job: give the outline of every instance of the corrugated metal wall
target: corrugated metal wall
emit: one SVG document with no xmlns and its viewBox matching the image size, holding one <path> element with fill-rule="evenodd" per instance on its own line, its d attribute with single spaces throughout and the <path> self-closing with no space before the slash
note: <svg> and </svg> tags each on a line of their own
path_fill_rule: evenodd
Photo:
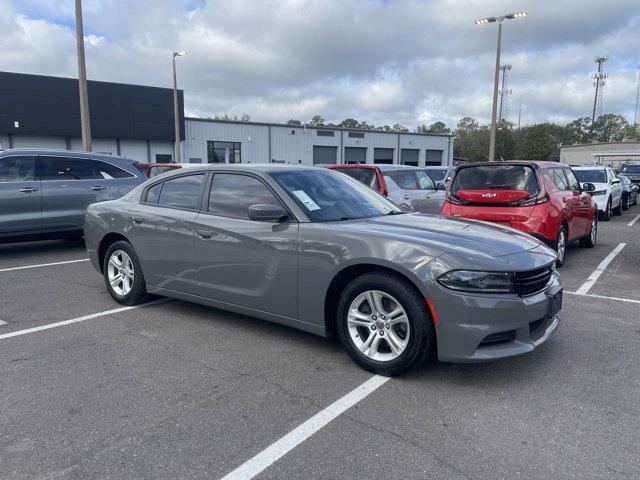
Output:
<svg viewBox="0 0 640 480">
<path fill-rule="evenodd" d="M 267 162 L 313 164 L 313 146 L 338 146 L 337 163 L 344 163 L 344 148 L 349 147 L 366 148 L 366 163 L 374 163 L 374 148 L 393 148 L 393 163 L 399 163 L 399 150 L 404 149 L 419 149 L 419 164 L 424 166 L 427 150 L 442 150 L 442 164 L 453 164 L 453 139 L 445 136 L 406 134 L 391 132 L 364 132 L 364 138 L 351 137 L 348 130 L 335 130 L 312 127 L 303 128 L 291 126 L 218 121 L 198 119 L 185 119 L 186 138 L 183 147 L 183 161 L 188 162 L 190 158 L 202 159 L 203 163 L 207 163 L 207 141 L 240 142 L 242 162 L 261 163 Z M 327 130 L 333 132 L 333 136 L 318 135 L 318 130 Z"/>
</svg>

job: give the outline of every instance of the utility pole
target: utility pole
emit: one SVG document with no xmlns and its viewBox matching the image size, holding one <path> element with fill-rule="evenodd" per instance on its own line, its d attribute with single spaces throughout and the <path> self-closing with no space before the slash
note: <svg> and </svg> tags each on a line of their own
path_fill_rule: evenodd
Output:
<svg viewBox="0 0 640 480">
<path fill-rule="evenodd" d="M 640 125 L 640 66 L 639 64 L 637 68 L 638 72 L 638 81 L 637 86 L 636 101 L 635 112 L 634 121 L 634 125 Z"/>
<path fill-rule="evenodd" d="M 495 160 L 495 149 L 496 127 L 498 89 L 499 82 L 500 60 L 501 49 L 502 29 L 503 22 L 506 18 L 508 20 L 521 18 L 527 16 L 526 12 L 521 11 L 504 15 L 497 17 L 488 17 L 476 20 L 475 23 L 478 25 L 497 22 L 498 24 L 498 29 L 496 57 L 494 76 L 493 101 L 492 110 L 492 119 L 490 135 L 489 158 L 487 159 L 491 162 Z"/>
<path fill-rule="evenodd" d="M 608 60 L 608 55 L 600 55 L 595 57 L 594 58 L 594 62 L 598 64 L 598 69 L 596 73 L 592 74 L 592 78 L 594 79 L 594 86 L 596 87 L 595 94 L 592 117 L 592 125 L 596 118 L 596 112 L 598 117 L 602 115 L 603 101 L 603 88 L 607 77 L 607 73 L 603 72 L 603 63 Z"/>
<path fill-rule="evenodd" d="M 522 95 L 520 95 L 519 97 L 519 101 L 518 120 L 518 125 L 517 127 L 519 131 L 521 127 L 521 123 L 522 105 Z"/>
<path fill-rule="evenodd" d="M 81 126 L 83 150 L 88 152 L 92 151 L 92 146 L 90 120 L 88 97 L 84 45 L 83 25 L 82 14 L 82 7 L 81 0 L 75 0 L 76 29 L 77 45 L 78 70 L 80 106 Z"/>
<path fill-rule="evenodd" d="M 175 157 L 175 162 L 179 164 L 181 160 L 180 143 L 179 113 L 178 102 L 177 86 L 176 71 L 176 57 L 185 55 L 188 53 L 185 51 L 178 51 L 173 53 L 172 61 L 173 73 L 173 92 L 174 114 Z"/>
</svg>

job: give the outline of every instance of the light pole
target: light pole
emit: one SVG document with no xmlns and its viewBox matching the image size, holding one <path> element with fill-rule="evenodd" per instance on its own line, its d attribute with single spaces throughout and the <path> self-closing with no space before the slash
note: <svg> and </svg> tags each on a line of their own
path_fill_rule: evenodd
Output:
<svg viewBox="0 0 640 480">
<path fill-rule="evenodd" d="M 82 14 L 82 7 L 81 0 L 75 0 L 76 29 L 77 45 L 78 68 L 79 90 L 82 142 L 84 151 L 92 151 L 88 97 L 85 60 L 83 27 Z"/>
<path fill-rule="evenodd" d="M 177 91 L 176 68 L 176 57 L 185 55 L 188 53 L 185 51 L 178 51 L 173 53 L 172 61 L 173 73 L 173 89 L 174 111 L 174 121 L 175 143 L 175 161 L 179 164 L 181 160 L 180 155 L 180 130 L 179 117 L 178 98 Z"/>
<path fill-rule="evenodd" d="M 514 19 L 527 16 L 527 12 L 521 11 L 523 12 L 516 12 L 497 17 L 489 17 L 476 20 L 475 23 L 479 25 L 490 23 L 498 22 L 497 46 L 494 79 L 492 118 L 490 136 L 489 161 L 495 161 L 495 147 L 496 125 L 498 90 L 500 62 L 501 46 L 502 28 L 502 24 L 505 19 Z"/>
</svg>

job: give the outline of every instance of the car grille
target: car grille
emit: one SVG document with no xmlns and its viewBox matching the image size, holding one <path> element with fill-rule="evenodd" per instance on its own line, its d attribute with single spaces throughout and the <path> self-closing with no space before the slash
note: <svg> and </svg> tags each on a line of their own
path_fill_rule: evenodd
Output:
<svg viewBox="0 0 640 480">
<path fill-rule="evenodd" d="M 547 319 L 548 318 L 544 317 L 542 318 L 532 322 L 530 322 L 529 326 L 529 330 L 530 334 L 536 331 L 537 330 L 546 322 Z"/>
<path fill-rule="evenodd" d="M 541 291 L 548 285 L 553 272 L 552 267 L 548 266 L 543 268 L 522 272 L 515 272 L 515 285 L 517 293 L 521 296 L 527 296 L 532 295 Z"/>
<path fill-rule="evenodd" d="M 481 342 L 480 346 L 492 345 L 514 341 L 516 336 L 516 330 L 510 330 L 508 331 L 500 332 L 489 335 Z"/>
</svg>

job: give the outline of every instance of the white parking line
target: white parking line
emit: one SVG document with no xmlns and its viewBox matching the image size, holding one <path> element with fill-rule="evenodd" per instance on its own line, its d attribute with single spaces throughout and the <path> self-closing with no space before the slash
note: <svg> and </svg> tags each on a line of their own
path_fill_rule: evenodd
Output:
<svg viewBox="0 0 640 480">
<path fill-rule="evenodd" d="M 110 310 L 100 312 L 59 322 L 44 325 L 40 326 L 12 332 L 0 335 L 0 340 L 13 337 L 20 336 L 71 324 L 93 319 L 139 308 L 160 304 L 168 301 L 169 299 L 165 298 L 138 305 L 122 307 Z"/>
<path fill-rule="evenodd" d="M 0 320 L 0 326 L 7 325 L 7 322 Z"/>
<path fill-rule="evenodd" d="M 629 299 L 617 297 L 606 296 L 594 294 L 584 294 L 576 292 L 565 291 L 564 294 L 576 295 L 586 297 L 593 297 L 591 298 L 610 300 L 619 301 L 629 303 L 640 304 L 640 300 Z"/>
<path fill-rule="evenodd" d="M 630 227 L 634 225 L 640 218 L 640 214 L 638 215 L 637 215 L 626 225 Z"/>
<path fill-rule="evenodd" d="M 75 260 L 57 262 L 41 264 L 29 265 L 0 269 L 0 272 L 5 272 L 18 270 L 29 269 L 44 267 L 60 265 L 76 263 L 89 261 L 89 259 L 79 259 Z"/>
<path fill-rule="evenodd" d="M 576 292 L 576 294 L 586 294 L 598 279 L 607 267 L 626 245 L 627 244 L 623 242 L 618 245 L 597 267 L 592 273 L 589 277 L 580 287 Z"/>
<path fill-rule="evenodd" d="M 222 480 L 248 480 L 253 478 L 337 417 L 362 400 L 389 380 L 391 378 L 375 375 L 368 380 L 294 429 L 249 460 L 225 476 Z"/>
</svg>

